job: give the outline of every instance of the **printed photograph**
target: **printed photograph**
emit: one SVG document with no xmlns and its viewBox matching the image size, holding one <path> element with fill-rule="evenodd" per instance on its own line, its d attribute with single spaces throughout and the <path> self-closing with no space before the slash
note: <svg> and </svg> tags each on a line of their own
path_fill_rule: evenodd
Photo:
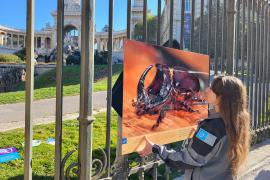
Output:
<svg viewBox="0 0 270 180">
<path fill-rule="evenodd" d="M 124 75 L 123 98 L 122 153 L 125 154 L 136 151 L 146 134 L 154 143 L 161 144 L 165 144 L 170 143 L 188 138 L 192 133 L 192 129 L 197 125 L 198 121 L 208 117 L 208 105 L 200 96 L 209 84 L 209 57 L 206 55 L 164 47 L 151 45 L 140 42 L 130 40 L 126 40 L 124 50 Z"/>
</svg>

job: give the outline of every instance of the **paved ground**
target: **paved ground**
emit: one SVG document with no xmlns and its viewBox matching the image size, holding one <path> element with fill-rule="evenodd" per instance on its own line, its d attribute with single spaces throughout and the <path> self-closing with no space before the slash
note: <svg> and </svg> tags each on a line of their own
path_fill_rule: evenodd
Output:
<svg viewBox="0 0 270 180">
<path fill-rule="evenodd" d="M 251 152 L 249 155 L 248 159 L 247 166 L 241 177 L 240 176 L 239 180 L 269 180 L 270 178 L 270 138 L 262 143 L 259 144 L 253 147 Z"/>
<path fill-rule="evenodd" d="M 24 123 L 25 103 L 18 103 L 15 104 L 0 105 L 0 132 L 20 127 L 24 127 Z M 55 98 L 51 99 L 34 101 L 33 108 L 33 114 L 34 124 L 43 124 L 55 121 L 54 120 L 55 112 Z M 69 97 L 64 97 L 63 102 L 64 106 L 63 107 L 63 112 L 64 116 L 63 119 L 74 119 L 78 117 L 79 103 L 79 96 L 67 96 Z M 95 112 L 103 111 L 106 106 L 106 92 L 95 92 L 93 95 L 93 104 Z"/>
</svg>

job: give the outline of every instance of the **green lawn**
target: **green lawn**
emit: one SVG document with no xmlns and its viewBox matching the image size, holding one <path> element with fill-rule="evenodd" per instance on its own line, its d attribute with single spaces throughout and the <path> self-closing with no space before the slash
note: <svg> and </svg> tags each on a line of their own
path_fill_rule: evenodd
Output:
<svg viewBox="0 0 270 180">
<path fill-rule="evenodd" d="M 46 73 L 35 78 L 35 84 L 34 100 L 51 98 L 55 97 L 55 69 Z M 63 70 L 63 96 L 71 96 L 78 95 L 80 90 L 80 66 L 66 66 Z M 0 104 L 7 104 L 12 103 L 23 102 L 25 98 L 24 83 L 20 83 L 13 92 L 0 93 Z M 107 90 L 107 65 L 95 65 L 94 82 L 94 92 Z M 122 65 L 113 65 L 113 83 L 114 83 L 122 70 Z"/>
<path fill-rule="evenodd" d="M 0 179 L 3 180 L 9 179 L 10 180 L 19 180 L 23 179 L 23 157 L 24 155 L 22 145 L 21 145 L 24 140 L 24 129 L 17 129 L 3 133 L 0 133 L 0 147 L 10 147 L 12 146 L 18 149 L 22 159 L 9 162 L 9 163 L 0 164 Z M 38 180 L 52 180 L 54 173 L 54 146 L 43 143 L 37 147 L 33 147 L 33 179 Z M 69 120 L 63 122 L 63 145 L 62 147 L 64 156 L 68 152 L 77 148 L 78 146 L 78 124 L 79 124 L 77 120 Z M 96 115 L 96 120 L 93 126 L 93 152 L 95 158 L 99 155 L 97 148 L 105 148 L 106 120 L 105 112 L 100 114 Z M 39 125 L 34 127 L 34 139 L 43 141 L 44 142 L 47 138 L 54 137 L 54 124 L 48 124 L 46 125 Z M 112 115 L 111 132 L 112 136 L 111 141 L 111 161 L 112 163 L 115 157 L 115 153 L 117 133 L 117 116 L 114 111 Z M 67 165 L 77 160 L 77 150 L 71 157 L 68 161 Z M 159 168 L 159 173 L 163 174 L 164 170 L 164 165 Z M 137 154 L 132 154 L 130 158 L 131 159 L 137 158 Z M 130 179 L 138 179 L 137 175 L 133 175 Z M 174 172 L 173 176 L 179 175 L 179 173 Z M 146 179 L 151 179 L 149 175 L 146 175 Z"/>
<path fill-rule="evenodd" d="M 54 146 L 43 143 L 37 147 L 33 147 L 33 175 L 36 177 L 33 179 L 52 179 L 54 172 Z M 79 124 L 77 120 L 69 120 L 63 122 L 63 155 L 70 151 L 76 149 L 78 145 L 78 124 Z M 18 129 L 10 131 L 4 133 L 0 133 L 0 147 L 16 147 L 19 151 L 20 154 L 23 158 L 23 149 L 21 143 L 24 142 L 24 129 Z M 0 180 L 9 179 L 22 179 L 23 175 L 23 159 L 22 159 L 3 164 L 0 164 Z M 96 152 L 98 147 L 104 148 L 105 146 L 106 122 L 105 113 L 101 113 L 96 116 L 96 120 L 94 124 L 94 128 L 93 139 L 94 153 Z M 48 124 L 46 125 L 39 125 L 34 127 L 34 139 L 45 141 L 46 139 L 51 137 L 54 138 L 54 124 Z M 117 115 L 113 112 L 111 129 L 112 127 L 112 139 L 111 143 L 112 149 L 112 154 L 115 158 L 115 148 L 116 144 L 117 128 L 116 124 Z M 77 151 L 69 161 L 68 165 L 69 164 L 76 161 L 77 155 Z"/>
</svg>

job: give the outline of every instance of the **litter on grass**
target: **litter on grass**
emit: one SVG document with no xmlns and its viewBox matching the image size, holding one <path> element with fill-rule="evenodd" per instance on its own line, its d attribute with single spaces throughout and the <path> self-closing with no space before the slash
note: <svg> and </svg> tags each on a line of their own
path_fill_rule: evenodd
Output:
<svg viewBox="0 0 270 180">
<path fill-rule="evenodd" d="M 14 160 L 19 159 L 21 158 L 16 148 L 14 147 L 10 147 L 8 148 L 4 148 L 0 149 L 0 163 L 4 163 L 9 162 Z"/>
</svg>

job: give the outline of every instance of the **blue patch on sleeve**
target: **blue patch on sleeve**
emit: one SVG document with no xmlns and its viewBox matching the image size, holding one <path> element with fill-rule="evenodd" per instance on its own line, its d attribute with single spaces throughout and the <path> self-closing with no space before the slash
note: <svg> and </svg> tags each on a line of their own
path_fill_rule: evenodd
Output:
<svg viewBox="0 0 270 180">
<path fill-rule="evenodd" d="M 196 135 L 197 138 L 207 144 L 211 146 L 213 146 L 217 138 L 215 137 L 217 136 L 215 136 L 201 128 L 200 128 Z"/>
<path fill-rule="evenodd" d="M 122 144 L 127 144 L 127 138 L 122 138 Z"/>
<path fill-rule="evenodd" d="M 200 128 L 197 134 L 196 135 L 197 138 L 203 141 L 205 140 L 208 135 L 208 132 L 201 128 Z"/>
</svg>

